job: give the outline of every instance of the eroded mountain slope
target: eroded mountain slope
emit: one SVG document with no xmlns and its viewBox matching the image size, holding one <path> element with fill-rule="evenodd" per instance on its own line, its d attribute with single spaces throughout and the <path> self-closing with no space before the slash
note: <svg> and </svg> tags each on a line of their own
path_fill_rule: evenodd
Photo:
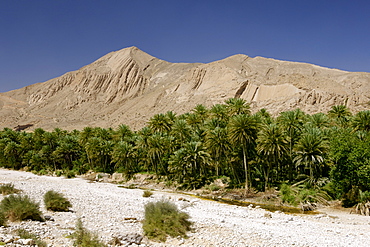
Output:
<svg viewBox="0 0 370 247">
<path fill-rule="evenodd" d="M 135 47 L 129 47 L 106 55 L 89 65 L 45 82 L 34 84 L 24 88 L 0 94 L 0 128 L 11 127 L 21 124 L 33 123 L 33 128 L 40 127 L 49 130 L 59 127 L 65 129 L 81 129 L 86 126 L 115 127 L 121 124 L 127 124 L 135 129 L 141 128 L 150 117 L 157 113 L 173 111 L 179 114 L 189 111 L 198 104 L 209 106 L 223 102 L 230 97 L 240 97 L 250 102 L 254 111 L 265 108 L 274 114 L 291 109 L 300 108 L 308 113 L 325 112 L 333 105 L 346 104 L 353 111 L 365 110 L 370 100 L 370 74 L 349 72 L 325 68 L 309 64 L 282 61 L 258 57 L 252 58 L 245 55 L 235 55 L 225 59 L 206 64 L 198 63 L 170 63 L 151 56 Z"/>
</svg>

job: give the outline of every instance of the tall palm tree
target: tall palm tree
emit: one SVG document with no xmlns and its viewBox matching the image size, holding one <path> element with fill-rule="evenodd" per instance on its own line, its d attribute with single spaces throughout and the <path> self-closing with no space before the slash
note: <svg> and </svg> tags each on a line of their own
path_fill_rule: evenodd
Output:
<svg viewBox="0 0 370 247">
<path fill-rule="evenodd" d="M 364 111 L 361 111 L 357 113 L 354 117 L 352 121 L 352 124 L 355 129 L 355 130 L 366 131 L 370 131 L 370 111 L 368 110 Z"/>
<path fill-rule="evenodd" d="M 129 143 L 124 141 L 119 141 L 114 147 L 112 153 L 112 162 L 115 163 L 115 170 L 118 170 L 127 174 L 132 174 L 138 171 L 134 161 L 135 159 L 135 154 L 134 147 L 133 145 Z"/>
<path fill-rule="evenodd" d="M 212 159 L 216 166 L 216 175 L 219 176 L 219 171 L 221 167 L 222 164 L 224 163 L 228 156 L 231 149 L 228 137 L 228 132 L 226 128 L 215 127 L 217 128 L 210 130 L 207 131 L 206 138 L 206 142 L 205 142 L 207 149 L 211 155 Z"/>
<path fill-rule="evenodd" d="M 196 105 L 192 111 L 198 118 L 201 122 L 203 122 L 207 119 L 209 112 L 209 110 L 204 105 L 200 104 L 199 104 L 197 105 Z"/>
<path fill-rule="evenodd" d="M 170 131 L 171 135 L 175 137 L 175 140 L 178 146 L 181 146 L 189 140 L 191 135 L 191 129 L 189 125 L 187 123 L 185 119 L 176 119 L 173 124 L 171 132 Z"/>
<path fill-rule="evenodd" d="M 228 111 L 226 105 L 219 104 L 215 104 L 210 110 L 210 113 L 212 118 L 216 118 L 220 120 L 220 121 L 224 121 L 227 122 L 229 117 L 228 116 Z"/>
<path fill-rule="evenodd" d="M 226 105 L 226 107 L 228 110 L 230 116 L 232 116 L 242 114 L 250 114 L 250 106 L 244 99 L 238 98 L 230 98 L 225 101 Z"/>
<path fill-rule="evenodd" d="M 210 160 L 210 156 L 201 142 L 196 142 L 192 141 L 185 144 L 184 147 L 176 151 L 171 156 L 169 160 L 170 170 L 173 176 L 182 184 L 186 180 L 193 189 L 203 185 L 201 181 L 206 176 Z"/>
<path fill-rule="evenodd" d="M 289 157 L 288 174 L 289 180 L 292 180 L 293 176 L 294 165 L 293 162 L 293 150 L 294 146 L 298 140 L 302 130 L 304 122 L 305 114 L 304 112 L 299 109 L 298 109 L 290 111 L 282 112 L 278 118 L 277 119 L 278 123 L 285 129 L 286 134 L 288 137 L 289 148 L 288 151 Z"/>
<path fill-rule="evenodd" d="M 122 124 L 120 125 L 119 125 L 117 130 L 115 131 L 114 132 L 114 139 L 117 141 L 124 141 L 130 139 L 133 135 L 133 133 L 127 125 Z"/>
<path fill-rule="evenodd" d="M 343 105 L 334 105 L 336 106 L 332 106 L 331 110 L 328 112 L 328 116 L 338 123 L 339 126 L 343 127 L 347 127 L 347 124 L 349 120 L 349 117 L 352 115 L 347 106 Z"/>
<path fill-rule="evenodd" d="M 161 113 L 159 114 L 155 114 L 149 121 L 149 126 L 153 131 L 158 132 L 168 133 L 171 129 L 172 123 L 172 120 L 166 115 Z"/>
<path fill-rule="evenodd" d="M 153 135 L 148 138 L 147 143 L 148 144 L 147 151 L 148 158 L 156 174 L 167 174 L 167 164 L 164 158 L 169 157 L 172 152 L 173 143 L 174 139 L 173 137 L 166 134 L 160 133 L 154 133 Z"/>
<path fill-rule="evenodd" d="M 273 123 L 274 124 L 265 125 L 259 133 L 257 141 L 257 150 L 260 155 L 261 159 L 267 163 L 264 170 L 265 184 L 265 190 L 267 190 L 270 176 L 270 172 L 274 165 L 277 168 L 279 163 L 288 152 L 289 148 L 289 143 L 288 145 L 287 137 L 282 130 L 278 125 Z"/>
<path fill-rule="evenodd" d="M 237 148 L 240 147 L 242 152 L 243 159 L 243 163 L 245 175 L 245 187 L 248 192 L 250 188 L 250 169 L 248 163 L 248 154 L 252 154 L 255 149 L 256 144 L 258 123 L 255 117 L 248 115 L 242 114 L 240 115 L 236 115 L 231 118 L 228 126 L 230 142 Z"/>
<path fill-rule="evenodd" d="M 329 127 L 329 123 L 330 123 L 328 118 L 326 114 L 322 113 L 317 113 L 310 116 L 308 121 L 315 127 L 318 128 L 324 128 Z"/>
<path fill-rule="evenodd" d="M 320 176 L 319 171 L 320 166 L 324 161 L 324 156 L 328 149 L 328 144 L 324 137 L 319 129 L 314 128 L 305 133 L 302 135 L 295 148 L 296 153 L 296 157 L 294 159 L 296 166 L 303 166 L 304 168 L 309 170 L 309 175 L 311 180 Z"/>
</svg>

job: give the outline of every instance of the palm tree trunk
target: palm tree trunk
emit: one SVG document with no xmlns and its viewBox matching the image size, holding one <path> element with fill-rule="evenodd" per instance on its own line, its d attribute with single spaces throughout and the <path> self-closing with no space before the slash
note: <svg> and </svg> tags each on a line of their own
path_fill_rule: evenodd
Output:
<svg viewBox="0 0 370 247">
<path fill-rule="evenodd" d="M 249 171 L 247 161 L 245 150 L 245 148 L 243 148 L 243 159 L 245 174 L 245 188 L 246 192 L 249 192 L 250 188 L 249 187 Z"/>
</svg>

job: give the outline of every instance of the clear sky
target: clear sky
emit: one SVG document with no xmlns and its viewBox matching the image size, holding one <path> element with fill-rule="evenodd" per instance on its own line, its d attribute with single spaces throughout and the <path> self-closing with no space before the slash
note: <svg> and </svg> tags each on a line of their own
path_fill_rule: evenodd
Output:
<svg viewBox="0 0 370 247">
<path fill-rule="evenodd" d="M 245 54 L 252 57 L 260 56 L 292 61 L 306 62 L 326 67 L 352 71 L 370 72 L 370 0 L 180 0 L 0 0 L 0 92 L 8 91 L 53 78 L 91 63 L 109 52 L 131 46 L 135 46 L 153 56 L 171 62 L 211 62 L 236 54 Z"/>
</svg>

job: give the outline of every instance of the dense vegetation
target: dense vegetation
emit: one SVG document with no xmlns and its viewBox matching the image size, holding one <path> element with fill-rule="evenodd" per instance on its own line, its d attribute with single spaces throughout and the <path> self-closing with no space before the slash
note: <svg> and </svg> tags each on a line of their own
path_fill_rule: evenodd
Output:
<svg viewBox="0 0 370 247">
<path fill-rule="evenodd" d="M 173 111 L 151 117 L 146 127 L 134 132 L 127 125 L 122 125 L 115 129 L 109 129 L 86 127 L 81 131 L 74 130 L 70 132 L 59 129 L 49 132 L 39 128 L 31 133 L 14 131 L 6 128 L 0 132 L 0 163 L 3 168 L 24 169 L 42 174 L 53 173 L 57 175 L 64 174 L 68 176 L 85 173 L 89 170 L 108 173 L 121 172 L 129 176 L 141 172 L 152 173 L 184 189 L 198 188 L 212 182 L 215 178 L 228 177 L 231 187 L 245 187 L 248 191 L 252 188 L 261 191 L 286 184 L 290 186 L 305 180 L 303 189 L 324 190 L 334 199 L 343 199 L 345 206 L 351 206 L 361 201 L 359 195 L 370 191 L 370 111 L 363 111 L 353 115 L 344 105 L 334 106 L 327 114 L 321 113 L 309 115 L 298 109 L 281 113 L 278 117 L 272 117 L 265 109 L 251 115 L 249 106 L 243 99 L 229 99 L 223 104 L 217 104 L 210 108 L 198 104 L 191 112 L 177 116 Z"/>
</svg>

